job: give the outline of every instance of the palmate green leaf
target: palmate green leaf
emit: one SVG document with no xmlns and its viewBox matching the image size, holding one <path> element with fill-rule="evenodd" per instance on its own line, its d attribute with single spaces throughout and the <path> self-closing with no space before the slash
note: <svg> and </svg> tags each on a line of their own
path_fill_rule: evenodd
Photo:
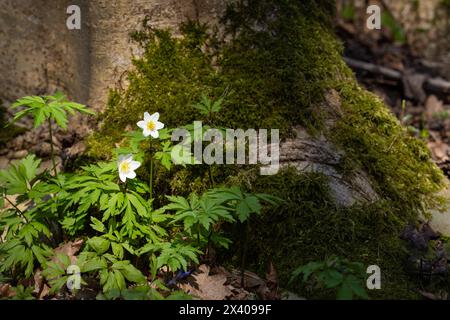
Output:
<svg viewBox="0 0 450 320">
<path fill-rule="evenodd" d="M 32 186 L 32 181 L 36 178 L 37 170 L 41 162 L 38 158 L 37 160 L 34 155 L 29 155 L 21 160 L 13 163 L 6 169 L 0 170 L 0 186 L 5 190 L 7 195 L 20 194 L 24 194 L 31 190 Z"/>
<path fill-rule="evenodd" d="M 11 108 L 14 109 L 21 106 L 38 107 L 43 107 L 41 106 L 45 105 L 45 101 L 42 97 L 38 96 L 27 96 L 19 99 L 11 105 Z"/>
<path fill-rule="evenodd" d="M 354 294 L 358 297 L 359 297 L 363 299 L 369 299 L 369 298 L 365 289 L 363 285 L 364 285 L 364 281 L 361 279 L 359 279 L 353 275 L 349 275 L 345 278 L 344 283 L 349 286 Z"/>
<path fill-rule="evenodd" d="M 45 121 L 46 117 L 45 113 L 43 109 L 44 108 L 38 108 L 34 113 L 34 128 L 36 128 L 38 127 Z"/>
<path fill-rule="evenodd" d="M 172 210 L 187 210 L 191 208 L 189 203 L 187 199 L 181 196 L 166 196 L 172 203 L 166 206 L 165 208 Z"/>
<path fill-rule="evenodd" d="M 164 167 L 168 170 L 170 170 L 172 165 L 172 157 L 171 152 L 172 150 L 171 143 L 167 141 L 162 143 L 163 150 L 155 153 L 155 159 L 159 160 Z"/>
<path fill-rule="evenodd" d="M 54 102 L 53 102 L 48 106 L 50 107 L 51 117 L 62 129 L 67 129 L 67 125 L 68 121 L 67 116 L 65 112 L 61 106 Z"/>
<path fill-rule="evenodd" d="M 119 259 L 123 259 L 124 253 L 124 249 L 121 243 L 111 242 L 111 247 L 114 255 Z"/>
<path fill-rule="evenodd" d="M 34 126 L 35 128 L 43 124 L 48 119 L 54 120 L 61 128 L 66 129 L 68 121 L 67 116 L 67 112 L 73 115 L 75 111 L 88 114 L 94 114 L 94 112 L 90 111 L 83 105 L 73 102 L 68 101 L 62 93 L 58 92 L 53 96 L 49 95 L 45 96 L 29 96 L 18 99 L 11 107 L 14 109 L 22 106 L 26 108 L 16 113 L 13 118 L 13 122 L 14 122 L 29 114 L 34 117 Z"/>
<path fill-rule="evenodd" d="M 114 271 L 110 271 L 112 272 L 107 272 L 106 276 L 103 283 L 102 278 L 100 284 L 104 286 L 103 287 L 102 289 L 104 293 L 110 292 L 114 290 L 115 290 L 119 291 L 119 295 L 120 293 L 120 289 L 119 289 Z"/>
<path fill-rule="evenodd" d="M 81 113 L 89 114 L 91 115 L 95 115 L 95 112 L 87 108 L 85 107 L 87 106 L 78 103 L 72 102 L 64 102 L 62 105 L 62 107 L 71 113 L 74 114 L 73 110 L 75 110 Z"/>
<path fill-rule="evenodd" d="M 90 272 L 98 270 L 107 270 L 107 263 L 105 259 L 99 256 L 81 253 L 79 257 L 78 263 L 82 272 Z"/>
<path fill-rule="evenodd" d="M 149 217 L 150 215 L 150 209 L 147 204 L 146 202 L 139 194 L 135 193 L 127 193 L 126 196 L 128 200 L 136 210 L 137 213 L 142 217 Z"/>
<path fill-rule="evenodd" d="M 199 263 L 198 256 L 201 252 L 201 251 L 187 244 L 181 243 L 173 243 L 168 242 L 164 243 L 161 243 L 157 245 L 150 245 L 144 246 L 151 248 L 154 253 L 160 253 L 157 257 L 153 255 L 150 256 L 150 263 L 155 265 L 152 266 L 152 270 L 156 270 L 166 265 L 173 271 L 180 269 L 186 270 L 189 262 Z"/>
<path fill-rule="evenodd" d="M 344 282 L 342 286 L 339 289 L 337 293 L 337 299 L 340 300 L 351 300 L 353 297 L 353 292 L 351 288 L 348 284 Z"/>
<path fill-rule="evenodd" d="M 101 232 L 105 232 L 105 227 L 103 223 L 99 220 L 96 218 L 91 216 L 90 218 L 92 223 L 89 225 L 95 230 Z"/>
<path fill-rule="evenodd" d="M 110 241 L 104 238 L 100 237 L 92 237 L 94 238 L 90 238 L 87 242 L 90 247 L 98 254 L 100 255 L 104 253 L 109 250 L 110 245 Z"/>
<path fill-rule="evenodd" d="M 215 232 L 213 232 L 210 239 L 212 243 L 220 247 L 227 249 L 229 248 L 229 246 L 232 242 L 231 240 Z"/>
<path fill-rule="evenodd" d="M 42 274 L 49 283 L 51 287 L 49 294 L 53 294 L 60 291 L 63 286 L 66 285 L 68 278 L 67 269 L 71 263 L 69 256 L 62 254 L 57 254 L 57 261 L 50 261 L 42 272 Z"/>
<path fill-rule="evenodd" d="M 125 261 L 121 261 L 114 264 L 113 263 L 112 269 L 116 270 L 120 270 L 122 274 L 128 281 L 140 284 L 142 284 L 146 282 L 146 277 L 135 267 L 127 260 Z"/>
<path fill-rule="evenodd" d="M 126 283 L 125 278 L 121 271 L 117 270 L 114 270 L 114 277 L 116 281 L 116 285 L 118 290 L 121 291 L 125 289 L 126 287 Z"/>
<path fill-rule="evenodd" d="M 137 233 L 134 232 L 134 227 L 136 224 L 136 217 L 132 208 L 132 207 L 131 203 L 127 201 L 126 203 L 127 203 L 122 219 L 122 224 L 123 224 L 128 236 L 132 237 L 133 240 L 137 237 Z"/>
</svg>

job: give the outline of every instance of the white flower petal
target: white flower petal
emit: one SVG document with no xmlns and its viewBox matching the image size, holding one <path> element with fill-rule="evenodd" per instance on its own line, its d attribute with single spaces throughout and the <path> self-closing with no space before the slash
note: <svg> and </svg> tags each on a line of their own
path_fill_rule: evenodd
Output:
<svg viewBox="0 0 450 320">
<path fill-rule="evenodd" d="M 126 182 L 126 180 L 127 176 L 123 173 L 119 172 L 119 177 L 122 182 Z"/>
<path fill-rule="evenodd" d="M 137 161 L 131 161 L 130 164 L 130 169 L 134 171 L 135 170 L 140 167 L 141 163 Z"/>
<path fill-rule="evenodd" d="M 152 130 L 154 131 L 150 131 L 150 135 L 154 138 L 158 138 L 159 136 L 159 134 L 157 130 Z"/>
<path fill-rule="evenodd" d="M 146 127 L 143 131 L 143 133 L 144 137 L 148 137 L 150 135 L 151 131 L 149 131 Z"/>
<path fill-rule="evenodd" d="M 144 112 L 144 121 L 147 121 L 151 119 L 151 117 L 149 113 L 148 112 Z"/>
<path fill-rule="evenodd" d="M 157 112 L 156 112 L 151 115 L 151 119 L 155 121 L 158 121 L 159 117 L 159 113 Z"/>
<path fill-rule="evenodd" d="M 136 177 L 136 173 L 133 171 L 131 171 L 125 176 L 130 179 L 134 179 Z"/>
<path fill-rule="evenodd" d="M 142 121 L 137 122 L 137 126 L 143 129 L 146 127 L 146 121 L 140 120 Z"/>
<path fill-rule="evenodd" d="M 164 124 L 162 122 L 156 121 L 155 126 L 156 130 L 160 130 L 160 129 L 164 128 Z"/>
</svg>

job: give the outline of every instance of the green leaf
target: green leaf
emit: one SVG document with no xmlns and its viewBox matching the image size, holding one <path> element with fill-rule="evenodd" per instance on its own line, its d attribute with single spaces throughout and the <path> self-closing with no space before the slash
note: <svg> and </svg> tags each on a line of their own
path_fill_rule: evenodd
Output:
<svg viewBox="0 0 450 320">
<path fill-rule="evenodd" d="M 127 194 L 127 197 L 128 199 L 141 217 L 145 217 L 149 216 L 149 209 L 144 206 L 143 203 L 143 199 L 139 200 L 137 196 L 133 194 Z"/>
<path fill-rule="evenodd" d="M 103 223 L 95 217 L 91 216 L 90 218 L 92 223 L 89 225 L 95 230 L 101 232 L 105 232 L 105 227 Z"/>
<path fill-rule="evenodd" d="M 122 259 L 124 254 L 124 250 L 121 244 L 113 242 L 111 242 L 111 244 L 112 250 L 114 255 L 120 259 Z"/>
<path fill-rule="evenodd" d="M 146 281 L 146 277 L 136 268 L 133 265 L 129 264 L 122 269 L 121 270 L 122 273 L 127 280 L 131 282 L 140 283 L 145 283 Z"/>
<path fill-rule="evenodd" d="M 353 298 L 353 294 L 352 290 L 348 285 L 348 284 L 344 282 L 342 286 L 339 289 L 337 293 L 337 299 L 340 300 L 350 300 Z"/>
<path fill-rule="evenodd" d="M 87 242 L 89 245 L 91 247 L 100 255 L 108 251 L 110 245 L 110 241 L 104 238 L 98 237 L 92 237 L 94 238 L 90 238 Z"/>
<path fill-rule="evenodd" d="M 106 269 L 107 267 L 106 261 L 105 260 L 100 258 L 101 257 L 95 257 L 91 259 L 90 259 L 82 264 L 81 269 L 82 272 L 90 272 L 92 271 Z"/>
</svg>

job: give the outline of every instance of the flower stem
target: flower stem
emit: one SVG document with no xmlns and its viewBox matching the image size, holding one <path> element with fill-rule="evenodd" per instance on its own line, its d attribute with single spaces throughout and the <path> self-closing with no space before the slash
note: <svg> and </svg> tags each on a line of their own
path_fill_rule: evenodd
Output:
<svg viewBox="0 0 450 320">
<path fill-rule="evenodd" d="M 208 168 L 209 177 L 211 188 L 214 188 L 215 185 L 212 172 L 211 165 L 209 165 Z"/>
<path fill-rule="evenodd" d="M 149 185 L 150 191 L 150 199 L 153 199 L 153 158 L 151 158 L 150 163 L 150 181 Z"/>
<path fill-rule="evenodd" d="M 242 227 L 243 231 L 242 237 L 243 239 L 242 249 L 241 264 L 241 285 L 244 289 L 245 282 L 244 280 L 245 278 L 245 272 L 246 260 L 248 245 L 249 222 L 248 219 L 247 219 Z"/>
<path fill-rule="evenodd" d="M 150 196 L 150 200 L 153 200 L 153 169 L 154 171 L 153 155 L 150 160 L 150 177 L 149 182 Z M 150 139 L 150 152 L 152 152 L 152 139 Z"/>
<path fill-rule="evenodd" d="M 53 139 L 52 128 L 51 120 L 52 119 L 48 118 L 49 132 L 50 137 L 51 155 L 52 162 L 54 174 L 56 177 L 57 173 L 56 164 L 55 160 L 54 149 Z"/>
</svg>

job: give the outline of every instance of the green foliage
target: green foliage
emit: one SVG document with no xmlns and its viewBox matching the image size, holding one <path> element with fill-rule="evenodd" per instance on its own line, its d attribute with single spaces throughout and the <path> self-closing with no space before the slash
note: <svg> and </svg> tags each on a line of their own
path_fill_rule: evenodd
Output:
<svg viewBox="0 0 450 320">
<path fill-rule="evenodd" d="M 12 206 L 12 208 L 4 209 L 0 212 L 0 232 L 4 233 L 6 241 L 0 243 L 0 259 L 2 262 L 0 266 L 0 271 L 4 272 L 12 269 L 16 273 L 22 273 L 27 277 L 31 276 L 34 269 L 35 260 L 44 265 L 46 259 L 53 253 L 46 242 L 41 240 L 51 238 L 51 233 L 45 221 L 46 215 L 41 213 L 39 209 L 46 207 L 43 204 L 40 191 L 44 186 L 43 182 L 38 181 L 37 172 L 40 162 L 31 155 L 15 163 L 11 164 L 10 168 L 0 171 L 0 188 L 3 190 L 2 199 L 6 199 L 7 204 Z M 31 201 L 35 203 L 34 207 L 29 206 L 25 213 L 17 207 L 21 204 L 25 204 Z M 7 195 L 9 195 L 17 195 L 15 200 Z"/>
<path fill-rule="evenodd" d="M 42 274 L 48 282 L 51 287 L 49 291 L 50 294 L 54 294 L 61 291 L 68 282 L 71 275 L 68 273 L 71 262 L 69 256 L 62 254 L 58 254 L 54 260 L 48 262 L 45 269 L 43 270 Z M 80 278 L 80 284 L 86 284 L 81 277 Z"/>
<path fill-rule="evenodd" d="M 51 96 L 29 96 L 21 98 L 11 105 L 11 108 L 25 107 L 24 109 L 16 113 L 13 118 L 13 121 L 17 121 L 25 116 L 30 115 L 34 118 L 34 127 L 36 128 L 49 119 L 54 120 L 61 128 L 66 129 L 68 121 L 67 117 L 67 113 L 73 115 L 76 111 L 81 113 L 94 114 L 93 112 L 89 110 L 83 105 L 73 102 L 68 101 L 64 95 L 60 92 L 58 92 Z"/>
<path fill-rule="evenodd" d="M 247 260 L 256 271 L 262 274 L 266 271 L 266 263 L 272 262 L 278 272 L 280 284 L 308 298 L 314 299 L 335 298 L 334 292 L 312 288 L 308 290 L 298 282 L 288 283 L 292 273 L 298 266 L 314 261 L 322 261 L 331 254 L 353 261 L 360 261 L 366 265 L 377 264 L 383 271 L 383 290 L 375 290 L 371 292 L 371 298 L 418 298 L 410 289 L 415 284 L 406 274 L 403 263 L 407 258 L 402 242 L 398 237 L 406 222 L 399 221 L 399 215 L 390 202 L 380 201 L 369 204 L 356 204 L 347 208 L 336 206 L 328 179 L 324 174 L 316 173 L 298 172 L 294 167 L 289 167 L 272 176 L 245 176 L 245 180 L 252 185 L 252 193 L 265 192 L 283 199 L 282 205 L 263 209 L 262 214 L 253 216 L 248 233 L 251 246 Z M 230 249 L 230 255 L 238 253 L 237 248 L 242 247 L 240 232 L 231 237 L 235 244 Z"/>
<path fill-rule="evenodd" d="M 196 194 L 192 194 L 188 200 L 180 196 L 167 196 L 171 203 L 170 203 L 163 208 L 166 210 L 174 210 L 175 212 L 173 222 L 183 221 L 185 230 L 191 232 L 197 230 L 201 227 L 208 232 L 213 224 L 222 221 L 233 222 L 234 220 L 229 211 L 219 202 L 213 200 L 207 194 L 199 198 Z"/>
<path fill-rule="evenodd" d="M 2 190 L 6 190 L 8 195 L 21 194 L 25 194 L 30 191 L 33 187 L 37 173 L 37 170 L 41 162 L 38 158 L 37 160 L 34 155 L 28 155 L 27 157 L 17 162 L 12 164 L 8 170 L 0 170 L 0 186 Z"/>
<path fill-rule="evenodd" d="M 194 247 L 178 240 L 178 241 L 169 242 L 163 243 L 163 242 L 155 244 L 149 243 L 140 249 L 139 254 L 151 253 L 150 260 L 150 266 L 153 276 L 161 267 L 166 266 L 172 271 L 176 271 L 180 269 L 184 270 L 188 270 L 188 262 L 190 261 L 199 264 L 198 254 L 202 252 Z"/>
<path fill-rule="evenodd" d="M 200 102 L 197 103 L 192 106 L 198 110 L 199 110 L 200 114 L 206 117 L 207 120 L 212 120 L 213 113 L 217 113 L 222 109 L 223 97 L 222 97 L 215 101 L 213 101 L 208 97 L 206 95 L 202 94 Z"/>
<path fill-rule="evenodd" d="M 53 250 L 63 238 L 85 238 L 85 244 L 77 259 L 77 265 L 83 278 L 79 281 L 86 286 L 86 279 L 96 281 L 101 289 L 97 299 L 133 299 L 138 297 L 155 299 L 186 298 L 180 292 L 169 290 L 158 279 L 162 271 L 171 274 L 181 269 L 187 271 L 200 262 L 203 248 L 212 244 L 227 247 L 231 241 L 222 235 L 220 226 L 225 223 L 234 223 L 236 215 L 242 220 L 250 215 L 261 211 L 260 199 L 270 202 L 270 196 L 242 193 L 239 188 L 221 189 L 200 195 L 193 194 L 187 199 L 180 196 L 165 195 L 170 202 L 159 208 L 155 204 L 152 191 L 152 174 L 148 184 L 136 176 L 118 177 L 122 162 L 133 156 L 138 160 L 151 159 L 151 170 L 154 162 L 168 171 L 178 162 L 171 157 L 174 147 L 169 139 L 171 130 L 166 128 L 159 131 L 159 139 L 151 139 L 144 137 L 142 132 L 133 131 L 124 134 L 124 146 L 116 150 L 117 160 L 86 165 L 71 173 L 54 172 L 54 176 L 40 168 L 40 161 L 31 155 L 0 172 L 0 187 L 10 207 L 4 208 L 0 213 L 0 231 L 4 232 L 5 237 L 0 244 L 0 270 L 15 279 L 30 278 L 37 265 L 43 269 L 43 276 L 51 287 L 50 295 L 64 291 L 67 283 L 73 279 L 69 271 L 72 267 L 70 256 L 58 254 Z M 47 96 L 48 105 L 40 105 L 41 97 L 19 99 L 18 104 L 28 104 L 30 113 L 37 112 L 35 108 L 41 108 L 46 116 L 62 108 L 71 108 L 78 105 L 57 99 L 59 105 Z M 209 116 L 220 111 L 221 99 L 213 103 L 205 96 L 199 105 Z M 66 120 L 55 118 L 56 123 L 62 125 Z M 43 122 L 38 117 L 37 126 Z M 130 157 L 120 157 L 128 152 Z M 188 125 L 187 130 L 194 129 Z M 15 194 L 14 198 L 6 197 Z"/>
<path fill-rule="evenodd" d="M 344 300 L 354 299 L 353 296 L 364 299 L 368 299 L 367 293 L 364 287 L 365 283 L 365 276 L 366 276 L 363 264 L 358 262 L 349 262 L 348 260 L 339 258 L 335 256 L 332 256 L 325 261 L 315 261 L 299 267 L 293 271 L 290 282 L 293 282 L 299 279 L 304 283 L 312 282 L 320 288 L 333 289 L 337 290 L 337 299 Z"/>
<path fill-rule="evenodd" d="M 208 193 L 210 197 L 222 203 L 227 203 L 233 212 L 235 217 L 241 222 L 245 222 L 249 218 L 251 214 L 260 214 L 261 212 L 262 206 L 260 202 L 261 200 L 268 203 L 272 205 L 276 205 L 283 201 L 282 199 L 277 197 L 266 194 L 260 193 L 253 194 L 244 192 L 238 187 L 234 186 L 235 187 L 221 188 L 217 188 L 212 190 Z"/>
<path fill-rule="evenodd" d="M 131 283 L 142 284 L 142 285 L 146 283 L 146 277 L 134 266 L 127 260 L 119 260 L 113 255 L 104 253 L 109 248 L 101 247 L 102 248 L 96 247 L 97 250 L 101 249 L 100 254 L 99 251 L 93 252 L 87 251 L 80 253 L 78 263 L 80 266 L 81 272 L 88 273 L 96 272 L 100 278 L 100 284 L 102 287 L 103 293 L 107 295 L 111 292 L 119 292 L 119 293 L 127 288 L 127 281 Z M 109 245 L 109 241 L 107 244 L 103 243 L 103 246 Z"/>
<path fill-rule="evenodd" d="M 14 297 L 13 295 L 12 300 L 33 300 L 35 299 L 33 295 L 32 296 L 33 288 L 31 287 L 25 287 L 21 284 L 16 287 L 13 287 L 12 290 L 14 293 Z"/>
</svg>

